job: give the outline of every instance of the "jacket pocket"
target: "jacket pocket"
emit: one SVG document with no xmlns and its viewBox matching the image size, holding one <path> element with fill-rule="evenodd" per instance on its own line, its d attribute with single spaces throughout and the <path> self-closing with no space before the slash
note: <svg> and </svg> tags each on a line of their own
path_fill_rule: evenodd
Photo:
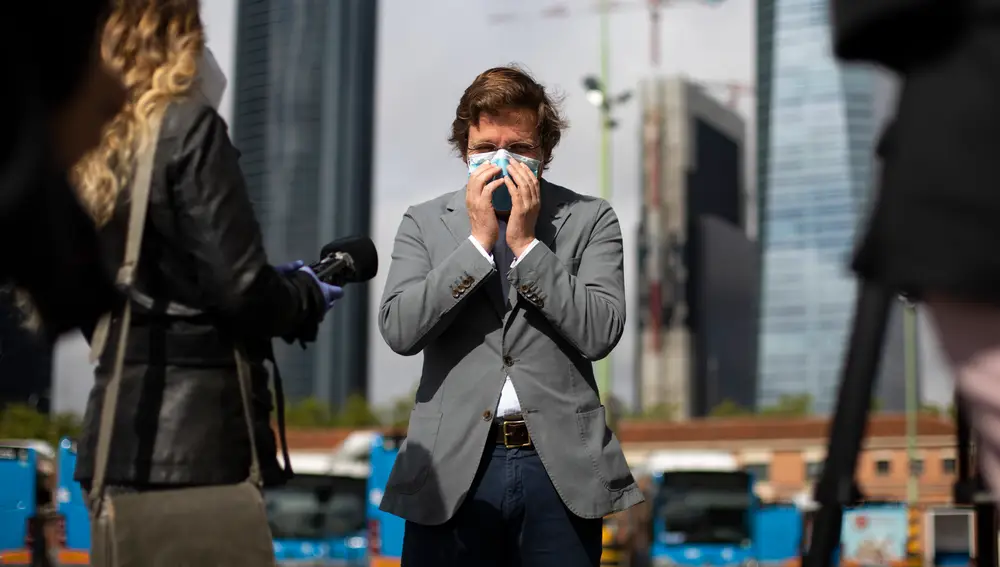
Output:
<svg viewBox="0 0 1000 567">
<path fill-rule="evenodd" d="M 593 467 L 598 477 L 608 490 L 622 490 L 633 484 L 634 480 L 618 439 L 606 424 L 606 408 L 602 405 L 595 409 L 576 413 L 576 419 L 579 433 L 582 443 L 592 462 Z"/>
<path fill-rule="evenodd" d="M 429 411 L 418 406 L 411 412 L 406 439 L 395 462 L 387 482 L 387 487 L 404 494 L 413 494 L 419 491 L 424 485 L 432 467 L 432 458 L 442 418 L 442 413 L 434 411 Z"/>
</svg>

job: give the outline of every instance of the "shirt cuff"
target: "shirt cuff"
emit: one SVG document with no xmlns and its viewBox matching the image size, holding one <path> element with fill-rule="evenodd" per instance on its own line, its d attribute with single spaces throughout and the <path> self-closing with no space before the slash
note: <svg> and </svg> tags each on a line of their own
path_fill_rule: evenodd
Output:
<svg viewBox="0 0 1000 567">
<path fill-rule="evenodd" d="M 514 268 L 523 258 L 527 256 L 534 247 L 539 244 L 540 240 L 534 239 L 525 249 L 523 253 L 519 257 L 515 258 L 510 267 L 510 268 Z"/>
<path fill-rule="evenodd" d="M 477 239 L 470 234 L 469 239 L 480 253 L 490 262 L 491 266 L 495 268 L 495 264 L 494 259 L 492 254 L 488 253 L 482 245 Z"/>
</svg>

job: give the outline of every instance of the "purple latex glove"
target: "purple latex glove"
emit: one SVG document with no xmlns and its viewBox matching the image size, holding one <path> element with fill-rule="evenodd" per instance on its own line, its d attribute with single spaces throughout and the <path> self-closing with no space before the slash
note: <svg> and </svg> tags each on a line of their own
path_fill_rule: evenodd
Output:
<svg viewBox="0 0 1000 567">
<path fill-rule="evenodd" d="M 292 273 L 301 268 L 305 265 L 304 261 L 300 260 L 292 262 L 275 266 L 274 267 L 277 271 L 283 275 L 287 275 Z"/>
<path fill-rule="evenodd" d="M 326 302 L 326 307 L 328 311 L 331 308 L 337 300 L 341 298 L 344 294 L 343 288 L 325 283 L 320 280 L 309 266 L 303 266 L 298 268 L 299 270 L 307 273 L 310 275 L 320 288 Z"/>
</svg>

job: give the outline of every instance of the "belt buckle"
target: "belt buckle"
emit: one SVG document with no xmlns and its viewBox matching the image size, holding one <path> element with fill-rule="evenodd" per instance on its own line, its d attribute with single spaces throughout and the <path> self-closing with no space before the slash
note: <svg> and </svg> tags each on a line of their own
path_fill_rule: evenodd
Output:
<svg viewBox="0 0 1000 567">
<path fill-rule="evenodd" d="M 528 441 L 524 443 L 511 443 L 510 440 L 513 434 L 508 429 L 508 425 L 513 425 L 517 424 L 524 425 L 526 431 L 527 430 L 524 420 L 518 421 L 503 421 L 501 425 L 503 434 L 504 443 L 504 447 L 508 449 L 513 448 L 519 448 L 530 447 L 532 444 L 530 438 L 530 432 L 528 435 Z"/>
</svg>

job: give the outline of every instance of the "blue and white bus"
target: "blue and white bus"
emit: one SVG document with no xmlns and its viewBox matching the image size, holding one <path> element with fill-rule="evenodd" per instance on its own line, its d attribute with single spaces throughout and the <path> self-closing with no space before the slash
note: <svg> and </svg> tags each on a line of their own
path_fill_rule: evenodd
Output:
<svg viewBox="0 0 1000 567">
<path fill-rule="evenodd" d="M 652 564 L 659 566 L 723 567 L 756 566 L 757 562 L 753 544 L 754 516 L 759 505 L 753 493 L 753 483 L 751 475 L 741 470 L 737 459 L 729 452 L 697 451 L 662 451 L 649 456 L 644 468 L 653 479 L 652 518 Z"/>
<path fill-rule="evenodd" d="M 360 567 L 366 564 L 367 549 L 366 522 L 367 483 L 370 470 L 369 458 L 371 434 L 360 433 L 352 435 L 339 449 L 325 452 L 292 452 L 290 456 L 294 477 L 283 486 L 265 489 L 265 498 L 276 558 L 280 566 L 302 565 L 330 567 Z"/>
</svg>

